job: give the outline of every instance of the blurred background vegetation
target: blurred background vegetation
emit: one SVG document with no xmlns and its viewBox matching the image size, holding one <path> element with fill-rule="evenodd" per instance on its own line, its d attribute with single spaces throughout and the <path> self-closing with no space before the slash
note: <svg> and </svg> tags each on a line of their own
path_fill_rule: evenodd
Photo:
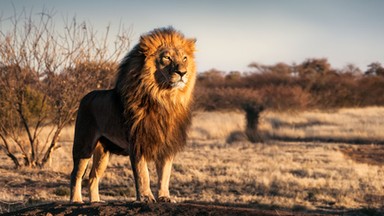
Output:
<svg viewBox="0 0 384 216">
<path fill-rule="evenodd" d="M 219 71 L 214 69 L 205 72 L 199 73 L 196 92 L 196 108 L 206 110 L 232 109 L 240 107 L 239 105 L 253 100 L 267 109 L 278 110 L 282 110 L 327 109 L 353 107 L 379 106 L 384 105 L 384 67 L 378 62 L 374 62 L 369 65 L 367 71 L 362 71 L 353 64 L 348 64 L 342 69 L 335 69 L 328 62 L 326 58 L 311 58 L 305 60 L 299 64 L 294 64 L 278 63 L 274 65 L 265 65 L 257 63 L 251 63 L 249 66 L 252 72 L 243 72 L 235 71 L 229 72 Z"/>
</svg>

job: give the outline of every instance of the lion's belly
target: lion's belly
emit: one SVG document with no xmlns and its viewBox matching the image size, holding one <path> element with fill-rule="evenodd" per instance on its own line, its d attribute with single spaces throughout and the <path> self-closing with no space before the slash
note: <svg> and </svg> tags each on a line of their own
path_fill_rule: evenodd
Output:
<svg viewBox="0 0 384 216">
<path fill-rule="evenodd" d="M 106 137 L 102 136 L 99 140 L 103 145 L 105 149 L 109 151 L 114 154 L 129 156 L 129 146 L 126 141 L 125 143 L 123 140 L 116 139 L 116 137 L 110 137 L 112 138 L 111 140 Z"/>
<path fill-rule="evenodd" d="M 126 151 L 129 152 L 129 145 L 128 140 L 126 134 L 127 129 L 126 129 L 122 119 L 118 118 L 114 119 L 115 118 L 111 117 L 105 121 L 102 122 L 105 124 L 100 125 L 99 128 L 99 132 L 102 138 L 107 139 L 109 142 L 105 144 L 108 147 L 114 145 L 112 146 L 118 148 L 122 151 Z"/>
<path fill-rule="evenodd" d="M 94 92 L 94 96 L 91 103 L 90 111 L 96 123 L 97 130 L 100 137 L 99 140 L 107 149 L 113 153 L 127 155 L 129 152 L 129 146 L 126 134 L 127 130 L 124 123 L 123 110 L 119 97 L 114 90 L 106 90 L 104 91 L 98 91 Z"/>
</svg>

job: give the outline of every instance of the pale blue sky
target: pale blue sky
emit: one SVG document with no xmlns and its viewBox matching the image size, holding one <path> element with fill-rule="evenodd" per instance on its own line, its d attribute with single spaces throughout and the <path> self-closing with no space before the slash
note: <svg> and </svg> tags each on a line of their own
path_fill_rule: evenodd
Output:
<svg viewBox="0 0 384 216">
<path fill-rule="evenodd" d="M 225 71 L 237 70 L 244 71 L 251 70 L 246 66 L 252 62 L 258 62 L 264 64 L 273 64 L 278 62 L 293 63 L 300 63 L 307 58 L 327 58 L 334 67 L 341 68 L 348 63 L 354 63 L 364 71 L 369 63 L 377 61 L 384 63 L 384 0 L 240 0 L 236 1 L 220 0 L 191 0 L 187 1 L 179 0 L 163 0 L 159 1 L 143 0 L 112 0 L 108 1 L 90 0 L 20 0 L 16 1 L 2 0 L 0 4 L 0 14 L 3 19 L 13 14 L 13 5 L 18 11 L 24 8 L 38 12 L 44 7 L 55 11 L 55 17 L 58 22 L 57 28 L 62 24 L 63 17 L 71 17 L 76 15 L 77 19 L 88 21 L 93 24 L 94 28 L 103 30 L 109 24 L 117 28 L 120 22 L 127 27 L 131 26 L 133 43 L 137 43 L 138 36 L 155 28 L 172 25 L 189 37 L 196 37 L 198 51 L 196 55 L 199 72 L 214 68 Z"/>
</svg>

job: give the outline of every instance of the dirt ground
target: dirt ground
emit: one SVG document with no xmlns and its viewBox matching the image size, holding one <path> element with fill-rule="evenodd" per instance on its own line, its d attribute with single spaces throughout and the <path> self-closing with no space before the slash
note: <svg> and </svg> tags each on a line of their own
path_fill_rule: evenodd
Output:
<svg viewBox="0 0 384 216">
<path fill-rule="evenodd" d="M 79 204 L 72 205 L 67 203 L 52 203 L 35 207 L 32 207 L 4 215 L 84 215 L 222 215 L 267 215 L 294 215 L 292 212 L 272 210 L 260 210 L 248 208 L 231 207 L 197 204 L 184 203 L 176 204 L 159 203 L 159 204 L 127 203 L 125 202 L 107 202 L 109 203 Z"/>
<path fill-rule="evenodd" d="M 114 202 L 79 204 L 72 204 L 61 202 L 52 203 L 30 207 L 13 212 L 1 214 L 5 216 L 50 216 L 55 215 L 59 216 L 74 215 L 99 215 L 103 216 L 116 215 L 146 215 L 150 216 L 155 215 L 173 215 L 190 216 L 199 215 L 223 216 L 242 215 L 265 216 L 289 216 L 293 215 L 297 216 L 304 215 L 352 215 L 356 216 L 375 215 L 383 215 L 384 211 L 379 211 L 376 209 L 364 209 L 344 211 L 318 211 L 314 212 L 302 211 L 278 210 L 279 209 L 269 210 L 265 210 L 258 208 L 254 208 L 239 206 L 222 206 L 206 203 L 202 204 L 188 203 L 181 203 L 177 204 L 163 203 L 147 204 L 141 203 L 116 201 Z"/>
</svg>

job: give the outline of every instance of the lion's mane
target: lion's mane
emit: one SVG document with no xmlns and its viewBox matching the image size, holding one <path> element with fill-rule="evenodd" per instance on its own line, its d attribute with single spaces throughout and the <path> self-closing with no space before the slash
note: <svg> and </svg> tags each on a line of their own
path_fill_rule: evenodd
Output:
<svg viewBox="0 0 384 216">
<path fill-rule="evenodd" d="M 115 88 L 120 96 L 124 107 L 124 115 L 128 130 L 128 139 L 130 143 L 134 143 L 133 147 L 136 154 L 143 154 L 147 160 L 158 160 L 173 156 L 182 149 L 186 142 L 187 134 L 187 129 L 190 124 L 191 118 L 190 108 L 196 76 L 194 57 L 195 46 L 194 45 L 195 40 L 185 38 L 184 35 L 170 27 L 157 29 L 145 35 L 141 36 L 140 41 L 127 55 L 122 62 L 118 71 Z M 156 64 L 155 59 L 160 48 L 166 46 L 181 49 L 189 56 L 188 73 L 192 74 L 186 86 L 182 89 L 173 89 L 165 88 L 157 84 L 153 75 L 156 70 Z"/>
</svg>

